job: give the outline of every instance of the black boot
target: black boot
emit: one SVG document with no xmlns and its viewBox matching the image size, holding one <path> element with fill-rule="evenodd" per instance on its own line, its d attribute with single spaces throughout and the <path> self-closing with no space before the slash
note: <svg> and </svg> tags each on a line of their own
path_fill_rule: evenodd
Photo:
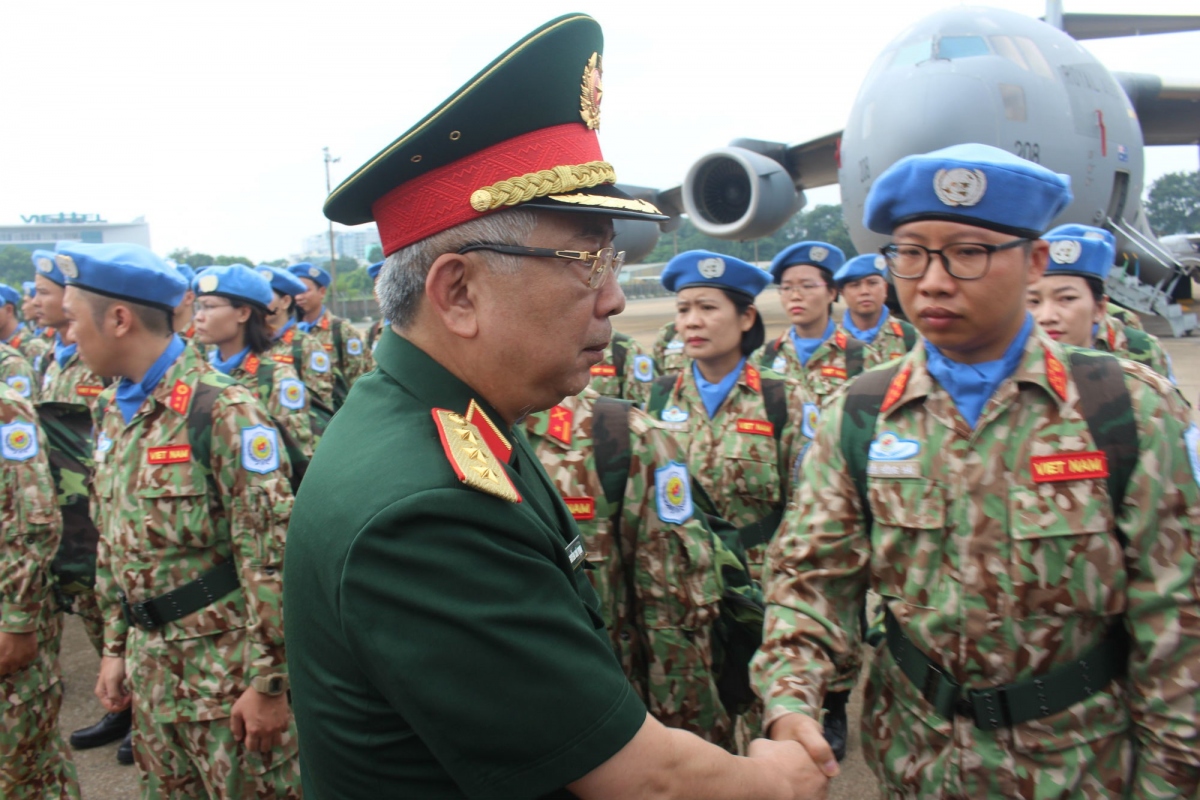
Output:
<svg viewBox="0 0 1200 800">
<path fill-rule="evenodd" d="M 831 747 L 837 761 L 841 762 L 845 757 L 847 745 L 848 727 L 846 708 L 850 692 L 826 693 L 824 705 L 825 712 L 823 725 L 825 738 Z"/>
<path fill-rule="evenodd" d="M 127 709 L 123 711 L 105 714 L 95 725 L 74 731 L 69 738 L 71 747 L 77 750 L 89 749 L 109 744 L 118 741 L 127 735 L 131 728 L 131 710 Z"/>
<path fill-rule="evenodd" d="M 117 749 L 116 754 L 116 759 L 119 764 L 126 765 L 132 765 L 134 761 L 132 741 L 132 732 L 129 732 L 123 739 Z"/>
</svg>

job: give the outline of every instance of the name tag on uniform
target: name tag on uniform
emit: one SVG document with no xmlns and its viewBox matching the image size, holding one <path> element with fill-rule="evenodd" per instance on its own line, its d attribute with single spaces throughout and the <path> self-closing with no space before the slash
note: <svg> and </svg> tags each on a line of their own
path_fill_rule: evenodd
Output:
<svg viewBox="0 0 1200 800">
<path fill-rule="evenodd" d="M 616 369 L 615 365 L 607 364 L 600 364 L 590 367 L 590 375 L 597 376 L 612 377 L 616 375 Z"/>
<path fill-rule="evenodd" d="M 97 397 L 103 390 L 103 386 L 81 385 L 76 386 L 76 395 L 84 397 Z"/>
<path fill-rule="evenodd" d="M 578 569 L 583 562 L 585 554 L 585 550 L 582 544 L 580 537 L 576 537 L 574 540 L 567 544 L 565 549 L 571 564 L 572 569 Z"/>
<path fill-rule="evenodd" d="M 191 445 L 173 445 L 148 448 L 147 453 L 147 463 L 154 465 L 185 463 L 191 461 Z"/>
<path fill-rule="evenodd" d="M 738 433 L 743 433 L 767 436 L 774 436 L 774 430 L 773 425 L 770 421 L 747 419 L 738 419 L 736 423 L 736 429 Z"/>
<path fill-rule="evenodd" d="M 586 521 L 595 519 L 595 501 L 593 497 L 564 497 L 564 502 L 575 520 L 580 521 Z"/>
<path fill-rule="evenodd" d="M 889 478 L 921 478 L 921 463 L 915 460 L 897 461 L 880 461 L 870 460 L 867 465 L 867 475 L 872 477 Z"/>
<path fill-rule="evenodd" d="M 823 377 L 831 377 L 843 379 L 847 379 L 847 371 L 843 368 L 831 366 L 823 366 L 820 371 Z"/>
<path fill-rule="evenodd" d="M 1031 457 L 1030 462 L 1032 476 L 1035 483 L 1057 482 L 1101 478 L 1107 478 L 1109 474 L 1106 454 L 1101 451 L 1089 451 L 1085 452 Z"/>
<path fill-rule="evenodd" d="M 274 354 L 271 358 L 278 363 L 290 364 L 294 364 L 294 357 L 290 355 Z"/>
</svg>

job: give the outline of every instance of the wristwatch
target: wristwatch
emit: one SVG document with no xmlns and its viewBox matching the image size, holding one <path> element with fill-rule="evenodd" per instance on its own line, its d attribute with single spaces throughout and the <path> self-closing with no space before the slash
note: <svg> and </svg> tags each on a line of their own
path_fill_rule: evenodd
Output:
<svg viewBox="0 0 1200 800">
<path fill-rule="evenodd" d="M 273 697 L 281 695 L 287 691 L 289 687 L 288 679 L 285 675 L 261 675 L 252 679 L 250 687 L 261 694 Z"/>
</svg>

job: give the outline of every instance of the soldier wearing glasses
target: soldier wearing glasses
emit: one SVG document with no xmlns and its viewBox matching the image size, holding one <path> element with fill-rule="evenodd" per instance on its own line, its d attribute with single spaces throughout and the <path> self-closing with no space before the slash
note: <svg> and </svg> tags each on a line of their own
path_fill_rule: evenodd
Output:
<svg viewBox="0 0 1200 800">
<path fill-rule="evenodd" d="M 1141 366 L 1094 351 L 1061 346 L 1038 328 L 1025 308 L 1025 292 L 1046 270 L 1050 245 L 1038 237 L 1071 200 L 1068 178 L 989 146 L 963 145 L 903 159 L 879 177 L 865 203 L 866 226 L 894 239 L 884 250 L 903 308 L 923 338 L 906 357 L 859 377 L 836 402 L 805 459 L 799 491 L 770 554 L 765 642 L 753 665 L 771 738 L 814 742 L 821 732 L 813 717 L 830 678 L 856 661 L 861 647 L 859 613 L 868 587 L 884 596 L 886 637 L 876 653 L 864 702 L 863 747 L 888 797 L 1192 797 L 1200 777 L 1200 752 L 1193 746 L 1200 702 L 1200 648 L 1196 561 L 1200 429 L 1188 425 L 1182 402 L 1168 382 Z"/>
<path fill-rule="evenodd" d="M 326 202 L 326 215 L 347 225 L 377 220 L 387 260 L 376 287 L 386 326 L 375 352 L 377 368 L 359 381 L 322 440 L 301 493 L 289 532 L 285 622 L 307 798 L 442 797 L 643 797 L 810 797 L 823 796 L 825 779 L 797 744 L 757 741 L 742 759 L 687 732 L 666 728 L 648 714 L 613 653 L 599 603 L 584 572 L 586 560 L 579 528 L 517 425 L 523 417 L 583 390 L 611 337 L 610 318 L 625 306 L 615 275 L 624 260 L 611 246 L 614 217 L 661 220 L 655 207 L 622 194 L 598 144 L 602 34 L 592 18 L 573 14 L 548 23 L 517 44 L 340 186 Z"/>
</svg>

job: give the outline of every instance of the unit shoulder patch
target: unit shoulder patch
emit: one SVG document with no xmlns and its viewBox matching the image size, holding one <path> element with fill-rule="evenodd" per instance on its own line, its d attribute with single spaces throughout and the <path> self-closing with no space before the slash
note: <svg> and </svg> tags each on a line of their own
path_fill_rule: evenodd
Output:
<svg viewBox="0 0 1200 800">
<path fill-rule="evenodd" d="M 38 452 L 37 430 L 34 424 L 25 422 L 13 422 L 0 427 L 0 453 L 5 459 L 15 461 L 26 461 L 36 456 Z"/>
<path fill-rule="evenodd" d="M 641 382 L 649 382 L 653 380 L 654 376 L 654 366 L 653 361 L 648 355 L 634 355 L 633 362 L 633 375 L 635 379 Z"/>
<path fill-rule="evenodd" d="M 292 410 L 300 410 L 304 407 L 305 401 L 305 387 L 301 381 L 291 378 L 287 378 L 280 381 L 278 389 L 280 405 L 285 408 Z"/>
<path fill-rule="evenodd" d="M 349 354 L 355 356 L 361 355 L 363 351 L 363 345 L 361 340 L 357 338 L 352 338 L 347 340 L 346 345 L 346 349 Z"/>
<path fill-rule="evenodd" d="M 28 398 L 31 396 L 31 380 L 28 376 L 20 375 L 16 375 L 6 378 L 6 384 L 23 397 Z"/>
<path fill-rule="evenodd" d="M 263 425 L 257 425 L 241 428 L 241 459 L 243 468 L 248 471 L 260 474 L 266 474 L 279 468 L 280 464 L 278 434 L 274 429 Z"/>
<path fill-rule="evenodd" d="M 693 516 L 693 505 L 689 473 L 685 465 L 677 462 L 670 462 L 665 466 L 655 470 L 655 479 L 658 517 L 664 522 L 670 524 L 681 524 Z"/>
<path fill-rule="evenodd" d="M 447 457 L 459 480 L 470 487 L 509 502 L 520 503 L 521 498 L 498 459 L 487 445 L 481 432 L 462 415 L 444 409 L 434 408 L 431 413 Z"/>
<path fill-rule="evenodd" d="M 330 363 L 329 356 L 325 353 L 317 351 L 312 353 L 310 360 L 310 367 L 314 372 L 325 373 L 329 371 L 330 367 Z"/>
</svg>

